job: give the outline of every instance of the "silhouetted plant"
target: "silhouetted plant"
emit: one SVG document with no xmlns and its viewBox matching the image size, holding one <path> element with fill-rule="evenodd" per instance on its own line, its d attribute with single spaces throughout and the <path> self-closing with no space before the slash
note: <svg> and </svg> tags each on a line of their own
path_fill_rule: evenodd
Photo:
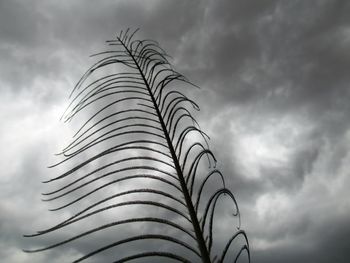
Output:
<svg viewBox="0 0 350 263">
<path fill-rule="evenodd" d="M 233 250 L 231 260 L 235 262 L 246 252 L 247 257 L 250 262 L 248 239 L 244 231 L 240 229 L 240 216 L 236 201 L 230 190 L 225 187 L 224 177 L 215 166 L 216 160 L 207 143 L 208 136 L 203 132 L 185 105 L 188 104 L 199 111 L 197 104 L 186 96 L 179 88 L 197 87 L 172 68 L 168 61 L 168 55 L 159 46 L 157 42 L 150 40 L 133 40 L 136 32 L 130 33 L 128 29 L 125 33 L 121 32 L 117 38 L 106 42 L 117 50 L 109 50 L 94 55 L 102 58 L 90 67 L 77 84 L 70 95 L 71 101 L 64 115 L 65 121 L 76 119 L 82 122 L 72 141 L 60 154 L 64 159 L 52 166 L 70 167 L 60 175 L 45 182 L 58 184 L 58 188 L 43 194 L 46 201 L 63 202 L 54 211 L 65 209 L 69 214 L 65 220 L 49 228 L 26 237 L 32 237 L 45 235 L 77 226 L 84 226 L 84 232 L 75 234 L 71 237 L 39 249 L 25 250 L 27 252 L 38 252 L 69 244 L 74 241 L 92 236 L 95 246 L 92 250 L 73 262 L 79 262 L 112 249 L 123 247 L 123 251 L 119 252 L 115 262 L 125 262 L 140 258 L 154 258 L 171 259 L 183 262 L 223 262 L 227 257 L 227 252 Z M 215 212 L 218 199 L 226 199 L 233 203 L 234 215 L 238 221 L 236 229 L 230 225 L 223 225 L 232 235 L 221 248 L 219 256 L 214 255 L 213 245 L 215 239 L 213 235 Z M 110 231 L 117 229 L 120 236 L 133 229 L 139 233 L 133 236 L 107 238 L 104 245 L 99 245 L 100 237 L 95 235 L 106 229 Z M 233 249 L 233 241 L 239 244 L 237 249 Z M 205 162 L 209 164 L 209 169 L 204 167 Z M 97 227 L 89 227 L 93 224 L 99 223 Z M 139 244 L 142 249 L 137 249 L 135 244 Z M 103 220 L 110 220 L 103 225 Z"/>
</svg>

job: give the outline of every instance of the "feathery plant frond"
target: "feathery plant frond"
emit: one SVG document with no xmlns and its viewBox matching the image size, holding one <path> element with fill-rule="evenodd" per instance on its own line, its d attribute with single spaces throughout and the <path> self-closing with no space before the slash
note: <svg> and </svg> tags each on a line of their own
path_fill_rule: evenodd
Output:
<svg viewBox="0 0 350 263">
<path fill-rule="evenodd" d="M 134 36 L 137 30 L 131 33 L 127 30 L 106 43 L 112 49 L 92 55 L 100 59 L 88 69 L 74 88 L 70 96 L 70 103 L 63 116 L 66 123 L 76 119 L 81 123 L 70 144 L 59 153 L 61 161 L 51 166 L 66 169 L 61 175 L 43 182 L 57 187 L 43 194 L 45 201 L 51 201 L 57 206 L 50 211 L 65 210 L 66 219 L 53 226 L 25 237 L 35 237 L 53 235 L 63 239 L 38 249 L 29 249 L 25 252 L 37 252 L 63 246 L 75 247 L 74 242 L 88 243 L 87 238 L 94 240 L 95 247 L 80 245 L 80 257 L 73 262 L 79 262 L 97 257 L 109 252 L 115 257 L 115 262 L 126 262 L 138 259 L 170 261 L 211 263 L 216 262 L 231 262 L 243 258 L 250 262 L 249 244 L 245 232 L 240 229 L 240 215 L 235 196 L 226 188 L 224 176 L 216 167 L 216 160 L 208 145 L 208 137 L 200 128 L 189 109 L 199 110 L 199 106 L 179 89 L 196 86 L 172 68 L 165 51 L 153 40 L 135 40 Z M 216 212 L 220 202 L 232 206 L 223 211 L 233 210 L 233 217 L 218 218 Z M 214 234 L 217 225 L 232 235 L 224 242 Z M 216 240 L 219 245 L 214 249 Z"/>
</svg>

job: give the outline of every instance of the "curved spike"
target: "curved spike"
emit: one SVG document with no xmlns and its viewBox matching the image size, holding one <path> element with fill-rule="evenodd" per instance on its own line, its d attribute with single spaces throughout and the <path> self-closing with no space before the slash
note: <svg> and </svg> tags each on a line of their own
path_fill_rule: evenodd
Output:
<svg viewBox="0 0 350 263">
<path fill-rule="evenodd" d="M 217 174 L 219 175 L 221 179 L 223 184 L 223 188 L 225 188 L 225 182 L 224 178 L 222 174 L 219 170 L 215 169 L 216 170 L 211 171 L 206 177 L 201 184 L 198 192 L 197 197 L 195 204 L 195 208 L 198 213 L 198 211 L 199 205 L 202 192 L 205 185 L 208 180 L 212 175 Z"/>
<path fill-rule="evenodd" d="M 165 119 L 167 123 L 170 119 L 174 118 L 176 110 L 179 108 L 180 108 L 182 107 L 177 104 L 179 104 L 183 101 L 188 101 L 187 99 L 181 100 L 181 99 L 177 101 L 172 107 L 168 115 L 169 116 L 164 115 L 164 119 Z M 193 105 L 191 105 L 195 108 L 197 106 Z M 200 108 L 196 109 L 196 110 L 200 110 L 198 109 Z"/>
<path fill-rule="evenodd" d="M 206 151 L 207 150 L 201 143 L 197 142 L 195 143 L 193 143 L 187 150 L 183 161 L 181 165 L 182 171 L 184 172 L 188 157 L 192 149 L 194 149 L 195 146 L 198 146 L 202 148 L 202 151 Z M 207 152 L 206 154 L 208 158 L 209 168 L 211 167 L 211 163 L 210 160 L 209 155 Z M 179 153 L 178 157 L 179 155 L 179 161 L 181 157 L 181 148 Z M 193 163 L 194 163 L 196 159 L 192 162 Z"/>
<path fill-rule="evenodd" d="M 80 201 L 90 195 L 97 192 L 106 187 L 116 183 L 120 181 L 117 179 L 104 184 L 96 188 L 81 196 L 66 204 L 56 208 L 52 209 L 49 210 L 51 211 L 55 211 L 60 210 L 71 205 Z M 142 166 L 138 166 L 140 167 L 131 167 L 125 168 L 125 170 L 142 169 L 152 170 L 163 173 L 174 178 L 176 178 L 171 174 L 156 168 L 152 167 Z M 106 176 L 109 175 L 108 173 Z"/>
<path fill-rule="evenodd" d="M 78 259 L 73 262 L 74 263 L 80 262 L 96 254 L 109 249 L 116 246 L 134 241 L 148 239 L 154 239 L 165 240 L 170 242 L 181 246 L 191 251 L 197 255 L 199 255 L 197 251 L 189 245 L 186 243 L 180 240 L 168 236 L 160 235 L 140 235 L 136 236 L 124 239 L 110 244 L 100 248 L 92 252 L 91 252 L 84 256 Z"/>
<path fill-rule="evenodd" d="M 77 134 L 90 122 L 97 116 L 102 112 L 112 106 L 121 102 L 131 100 L 140 100 L 144 101 L 149 102 L 149 100 L 141 97 L 136 96 L 132 96 L 132 97 L 123 98 L 109 103 L 101 109 L 94 114 L 85 122 L 82 125 L 79 129 L 76 134 Z"/>
<path fill-rule="evenodd" d="M 73 93 L 81 88 L 81 86 L 92 73 L 98 69 L 103 67 L 109 64 L 120 63 L 124 64 L 127 66 L 128 66 L 124 61 L 116 59 L 116 58 L 120 57 L 115 55 L 113 56 L 109 56 L 99 60 L 91 66 L 89 68 L 86 72 L 78 82 L 71 93 L 69 98 L 71 98 L 71 97 Z"/>
<path fill-rule="evenodd" d="M 130 93 L 134 93 L 144 95 L 148 97 L 148 95 L 147 93 L 136 90 L 125 90 L 123 91 L 117 91 L 108 93 L 101 96 L 92 100 L 80 107 L 73 111 L 72 112 L 68 119 L 71 119 L 77 114 L 85 108 L 96 101 L 104 98 L 111 95 L 121 94 Z M 150 101 L 151 100 L 140 97 L 137 97 L 138 99 L 142 99 L 146 101 Z"/>
<path fill-rule="evenodd" d="M 174 141 L 174 138 L 176 134 L 177 127 L 181 120 L 186 117 L 190 118 L 190 120 L 191 120 L 193 124 L 197 124 L 198 128 L 199 126 L 199 125 L 196 120 L 192 117 L 193 116 L 187 113 L 182 113 L 177 119 L 175 124 L 173 128 L 174 129 L 168 129 L 170 130 L 171 140 Z"/>
<path fill-rule="evenodd" d="M 61 119 L 62 119 L 65 114 L 71 106 L 86 90 L 99 82 L 105 80 L 106 78 L 107 80 L 97 85 L 98 86 L 108 83 L 110 81 L 115 79 L 124 78 L 132 79 L 143 80 L 138 78 L 137 78 L 134 73 L 130 73 L 124 72 L 122 73 L 120 73 L 110 74 L 106 76 L 99 78 L 96 80 L 85 86 L 75 97 L 71 99 L 71 101 L 63 113 Z M 112 78 L 111 80 L 108 80 L 108 78 Z"/>
<path fill-rule="evenodd" d="M 122 54 L 124 56 L 128 56 L 124 54 L 126 53 L 125 52 L 120 50 L 105 50 L 107 51 L 103 51 L 95 53 L 90 55 L 89 57 L 96 57 L 101 55 L 110 54 Z"/>
<path fill-rule="evenodd" d="M 121 123 L 125 121 L 134 120 L 140 120 L 154 122 L 158 124 L 160 123 L 155 120 L 147 117 L 139 117 L 137 116 L 133 117 L 129 116 L 131 117 L 122 118 L 115 121 L 109 123 L 100 128 L 97 129 L 86 136 L 87 137 L 82 138 L 83 135 L 87 133 L 85 132 L 83 133 L 65 148 L 62 153 L 66 152 L 75 147 L 89 138 L 108 127 L 118 123 Z M 152 126 L 156 129 L 160 129 L 158 127 Z M 78 139 L 83 138 L 80 140 Z M 126 126 L 121 126 L 124 127 Z"/>
<path fill-rule="evenodd" d="M 122 42 L 126 42 L 126 41 L 128 38 L 128 33 L 130 29 L 131 28 L 127 28 L 127 29 L 122 39 Z"/>
<path fill-rule="evenodd" d="M 217 161 L 214 155 L 209 149 L 205 149 L 201 143 L 196 144 L 196 143 L 189 147 L 186 153 L 186 156 L 183 163 L 182 168 L 184 172 L 187 160 L 186 158 L 187 156 L 194 147 L 194 146 L 199 145 L 203 148 L 203 150 L 197 154 L 197 155 L 192 162 L 189 170 L 187 174 L 186 181 L 186 183 L 187 185 L 190 179 L 192 174 L 191 190 L 193 187 L 193 182 L 196 176 L 197 168 L 201 159 L 201 157 L 205 154 L 207 157 L 209 165 L 209 169 L 211 166 L 210 156 L 211 156 L 214 162 L 214 168 L 216 167 L 216 163 Z M 181 146 L 179 156 L 181 156 L 182 144 Z"/>
<path fill-rule="evenodd" d="M 112 262 L 115 263 L 121 263 L 130 261 L 136 259 L 140 258 L 153 257 L 163 257 L 172 259 L 185 263 L 190 263 L 192 262 L 183 257 L 172 253 L 166 252 L 145 252 L 143 253 L 135 254 L 131 256 L 125 257 L 116 261 Z"/>
<path fill-rule="evenodd" d="M 152 91 L 155 89 L 154 86 L 156 82 L 156 81 L 164 83 L 164 85 L 168 85 L 165 83 L 168 76 L 173 74 L 174 70 L 171 68 L 170 64 L 161 60 L 153 61 L 156 62 L 151 65 L 145 75 L 147 77 L 147 81 L 151 84 L 149 84 Z M 164 76 L 163 77 L 161 73 L 167 73 L 165 72 L 170 72 Z M 158 103 L 157 99 L 156 100 Z"/>
<path fill-rule="evenodd" d="M 95 71 L 95 67 L 99 64 L 100 64 L 100 61 L 99 61 L 95 63 L 91 66 L 89 68 L 83 75 L 79 80 L 72 90 L 69 96 L 70 99 L 72 95 L 73 95 L 75 91 L 79 90 L 82 84 L 90 75 L 91 73 Z M 114 57 L 113 55 L 112 57 Z M 109 58 L 111 58 L 110 56 Z"/>
<path fill-rule="evenodd" d="M 219 189 L 213 194 L 211 196 L 204 211 L 204 213 L 201 227 L 202 227 L 203 230 L 206 223 L 208 213 L 211 206 L 212 206 L 211 218 L 213 215 L 213 209 L 215 209 L 216 203 L 218 198 L 223 194 L 225 195 L 228 194 L 231 199 L 234 203 L 235 204 L 236 212 L 232 214 L 234 215 L 232 216 L 238 216 L 239 222 L 238 230 L 240 227 L 240 215 L 238 205 L 233 195 L 229 189 L 225 188 L 220 188 L 222 189 Z M 213 206 L 212 207 L 213 200 L 214 202 Z"/>
<path fill-rule="evenodd" d="M 137 189 L 121 192 L 105 198 L 91 205 L 84 209 L 67 219 L 53 227 L 50 228 L 42 231 L 38 231 L 39 234 L 44 234 L 50 232 L 51 232 L 62 227 L 66 225 L 68 225 L 97 213 L 102 212 L 98 209 L 85 215 L 83 214 L 95 207 L 111 200 L 115 198 L 123 196 L 127 196 L 131 194 L 136 194 L 147 193 L 152 194 L 159 195 L 163 197 L 166 197 L 185 207 L 187 206 L 184 202 L 170 194 L 165 192 L 153 189 L 149 189 L 145 188 L 147 189 Z M 187 216 L 183 217 L 188 221 L 191 222 L 187 217 Z M 181 211 L 180 214 L 181 216 Z M 82 215 L 84 216 L 79 216 Z"/>
<path fill-rule="evenodd" d="M 154 92 L 155 96 L 157 99 L 156 101 L 159 103 L 163 91 L 165 87 L 167 87 L 169 83 L 175 80 L 178 80 L 186 83 L 192 86 L 196 87 L 198 87 L 186 79 L 183 75 L 177 72 L 172 69 L 164 69 L 164 71 L 170 71 L 169 75 L 167 75 L 161 82 L 160 80 L 156 87 L 155 89 L 154 87 Z M 162 70 L 159 70 L 156 76 L 161 73 L 162 73 Z M 153 88 L 154 84 L 154 83 L 151 83 Z M 157 93 L 158 91 L 158 95 Z"/>
<path fill-rule="evenodd" d="M 146 205 L 153 206 L 158 208 L 162 208 L 168 211 L 175 213 L 180 216 L 188 222 L 191 223 L 191 221 L 184 213 L 177 209 L 171 206 L 159 202 L 153 201 L 135 200 L 133 201 L 127 201 L 118 203 L 97 209 L 93 211 L 69 221 L 68 221 L 63 224 L 61 224 L 57 225 L 57 228 L 61 228 L 67 225 L 74 223 L 83 219 L 102 212 L 105 211 L 115 208 L 124 206 L 137 205 Z"/>
<path fill-rule="evenodd" d="M 235 239 L 241 235 L 243 235 L 244 238 L 246 243 L 240 250 L 236 257 L 234 262 L 236 262 L 240 255 L 244 250 L 246 250 L 248 255 L 248 262 L 251 262 L 250 257 L 249 243 L 248 238 L 246 234 L 243 230 L 239 230 L 233 235 L 227 243 L 222 253 L 221 257 L 218 262 L 221 263 L 223 263 L 226 255 L 231 244 Z"/>
<path fill-rule="evenodd" d="M 137 86 L 143 84 L 141 83 L 136 81 L 126 80 L 123 81 L 119 80 L 119 81 L 114 78 L 113 79 L 106 81 L 105 82 L 98 85 L 84 95 L 80 95 L 81 97 L 79 101 L 73 108 L 72 104 L 69 106 L 72 106 L 71 112 L 74 112 L 80 109 L 88 101 L 99 94 L 105 92 L 109 90 L 118 89 L 124 89 L 129 88 L 127 89 L 145 90 L 143 86 Z M 103 98 L 103 96 L 99 98 L 99 99 Z M 80 91 L 83 92 L 84 90 Z M 88 103 L 91 104 L 92 102 Z M 107 94 L 110 95 L 112 94 Z M 97 98 L 96 101 L 98 100 Z"/>
<path fill-rule="evenodd" d="M 128 86 L 142 88 L 141 86 L 137 86 L 142 84 L 143 83 L 139 82 L 141 79 L 137 77 L 132 74 L 125 74 L 120 73 L 118 74 L 112 74 L 98 79 L 85 86 L 72 100 L 67 109 L 68 110 L 73 104 L 75 102 L 79 99 L 80 99 L 80 101 L 97 94 L 97 92 L 105 89 L 114 84 L 116 84 L 117 86 L 121 83 L 126 83 L 131 85 Z M 81 104 L 81 102 L 76 103 Z M 99 83 L 97 82 L 102 82 L 103 83 Z M 85 92 L 86 94 L 83 93 Z"/>
<path fill-rule="evenodd" d="M 168 103 L 164 113 L 162 113 L 165 119 L 165 117 L 166 117 L 169 110 L 169 109 L 174 110 L 179 103 L 184 102 L 188 102 L 192 105 L 194 109 L 199 110 L 199 108 L 197 104 L 191 100 L 185 97 L 177 97 L 173 99 Z"/>
<path fill-rule="evenodd" d="M 48 183 L 65 177 L 92 162 L 101 157 L 115 152 L 124 150 L 129 149 L 142 149 L 147 150 L 158 153 L 170 158 L 172 157 L 165 153 L 149 147 L 139 146 L 135 146 L 131 148 L 129 147 L 123 147 L 131 144 L 140 143 L 144 143 L 153 144 L 161 146 L 166 147 L 164 144 L 154 141 L 148 140 L 136 140 L 124 143 L 111 147 L 104 151 L 73 167 L 73 168 L 66 172 L 62 174 L 61 175 L 46 181 L 43 181 L 43 183 Z M 63 161 L 49 167 L 50 168 L 58 165 L 63 162 Z"/>
<path fill-rule="evenodd" d="M 136 61 L 139 65 L 142 71 L 150 70 L 149 68 L 150 62 L 154 63 L 156 61 L 160 61 L 164 63 L 165 64 L 169 65 L 169 63 L 166 57 L 165 56 L 166 54 L 159 53 L 159 52 L 153 49 L 147 48 L 150 46 L 152 46 L 152 44 L 146 44 L 148 45 L 144 45 L 141 51 L 135 56 L 137 59 Z M 154 56 L 159 56 L 160 60 L 150 59 Z"/>
<path fill-rule="evenodd" d="M 143 217 L 139 218 L 134 218 L 122 220 L 120 220 L 100 226 L 100 227 L 92 229 L 92 230 L 84 232 L 84 234 L 78 235 L 72 238 L 67 240 L 45 248 L 45 250 L 53 248 L 65 243 L 67 243 L 79 238 L 87 235 L 94 232 L 114 226 L 122 225 L 126 224 L 142 222 L 149 222 L 162 224 L 168 226 L 170 226 L 186 234 L 190 237 L 195 240 L 195 238 L 193 234 L 189 231 L 180 225 L 163 218 L 147 217 Z M 43 234 L 41 233 L 37 233 L 39 234 L 29 235 L 24 235 L 24 237 L 33 237 L 38 236 Z"/>
<path fill-rule="evenodd" d="M 161 235 L 154 235 L 148 234 L 150 235 L 139 235 L 121 240 L 113 243 L 107 246 L 105 246 L 80 258 L 73 262 L 79 262 L 84 260 L 100 252 L 116 246 L 134 241 L 146 239 L 158 239 L 170 241 L 170 242 L 175 243 L 184 247 L 190 250 L 199 256 L 199 254 L 196 250 L 186 243 L 179 240 L 178 239 L 167 236 Z M 44 248 L 32 250 L 23 250 L 24 252 L 31 253 L 43 251 L 65 244 L 81 237 L 85 235 L 85 233 L 82 234 L 72 238 L 53 245 Z M 86 234 L 89 234 L 96 231 L 89 231 L 91 232 Z"/>
<path fill-rule="evenodd" d="M 126 43 L 127 47 L 129 45 L 131 40 L 133 37 L 137 32 L 138 30 L 139 32 L 139 28 L 135 29 L 137 30 L 134 30 L 133 34 L 132 32 L 129 38 L 127 39 Z"/>
<path fill-rule="evenodd" d="M 140 40 L 135 40 L 131 42 L 129 46 L 129 50 L 130 52 L 133 56 L 139 53 L 139 51 L 138 51 L 140 47 L 141 45 L 142 47 L 142 41 Z M 136 47 L 134 46 L 135 44 L 136 46 Z"/>
<path fill-rule="evenodd" d="M 46 193 L 41 194 L 44 195 L 51 195 L 59 192 L 69 187 L 86 178 L 96 173 L 97 172 L 101 171 L 104 169 L 117 164 L 130 161 L 137 160 L 146 160 L 158 162 L 168 166 L 174 169 L 175 169 L 174 165 L 168 163 L 158 158 L 151 157 L 147 156 L 135 156 L 137 157 L 132 157 L 121 159 L 118 160 L 107 164 L 102 166 L 83 176 L 73 181 L 68 184 L 63 186 L 58 189 L 57 190 Z"/>
<path fill-rule="evenodd" d="M 113 135 L 102 138 L 102 136 L 99 137 L 86 144 L 77 150 L 69 154 L 64 153 L 64 156 L 67 157 L 63 162 L 67 161 L 72 158 L 81 153 L 92 147 L 96 146 L 96 145 L 101 143 L 112 138 L 116 138 L 125 135 L 133 135 L 138 134 L 147 135 L 151 135 L 159 138 L 164 139 L 164 136 L 157 133 L 152 132 L 143 130 L 133 130 L 131 131 L 127 131 L 114 134 Z M 134 126 L 141 127 L 154 127 L 149 125 L 143 124 L 139 124 L 137 125 L 126 125 L 122 128 L 136 127 Z M 119 129 L 121 128 L 110 131 L 112 132 L 114 131 L 121 130 Z M 103 135 L 103 137 L 107 134 L 111 132 L 107 133 Z"/>
<path fill-rule="evenodd" d="M 151 39 L 146 39 L 142 40 L 136 40 L 134 41 L 141 42 L 141 46 L 144 46 L 148 44 L 153 44 L 153 46 L 157 52 L 161 53 L 166 54 L 166 51 L 160 47 L 159 43 L 158 42 Z M 158 48 L 158 52 L 157 50 Z"/>
<path fill-rule="evenodd" d="M 152 78 L 154 78 L 154 71 L 159 68 L 159 67 L 163 69 L 166 68 L 171 68 L 171 67 L 167 60 L 161 60 L 159 57 L 158 59 L 154 58 L 153 60 L 148 60 L 145 64 L 145 75 L 146 81 L 150 83 L 156 81 Z M 153 56 L 156 54 L 152 55 Z"/>
<path fill-rule="evenodd" d="M 148 50 L 153 50 L 154 52 L 158 52 L 153 48 L 157 48 L 159 47 L 154 41 L 140 40 L 136 40 L 135 44 L 136 42 L 137 44 L 136 49 L 132 49 L 133 53 L 134 51 L 133 55 L 134 55 L 138 54 L 142 56 L 143 52 L 147 51 Z M 140 65 L 141 62 L 139 61 L 136 62 Z"/>
<path fill-rule="evenodd" d="M 165 210 L 173 212 L 179 215 L 190 223 L 190 219 L 184 214 L 177 209 L 174 208 L 165 204 L 153 201 L 136 200 L 134 201 L 130 201 L 122 202 L 111 205 L 101 208 L 79 217 L 75 217 L 74 219 L 70 220 L 65 220 L 64 222 L 44 231 L 39 231 L 38 233 L 29 235 L 24 235 L 24 237 L 34 237 L 49 233 L 72 224 L 96 214 L 115 208 L 120 207 L 134 205 L 147 205 L 165 209 Z M 165 219 L 160 218 L 148 217 L 144 218 L 134 218 L 116 221 L 93 229 L 85 232 L 72 238 L 66 240 L 37 250 L 32 252 L 44 251 L 61 245 L 72 241 L 92 233 L 109 227 L 118 225 L 122 224 L 138 222 L 147 221 L 151 221 L 166 224 L 178 229 L 187 234 L 192 238 L 195 239 L 194 235 L 183 227 L 175 223 Z"/>
<path fill-rule="evenodd" d="M 202 135 L 207 146 L 208 149 L 209 147 L 208 143 L 207 141 L 204 136 L 205 136 L 209 139 L 210 139 L 208 135 L 203 132 L 196 127 L 194 126 L 188 126 L 182 131 L 178 137 L 175 147 L 176 152 L 179 148 L 180 152 L 183 147 L 183 143 L 185 139 L 189 132 L 194 131 L 195 131 Z"/>
<path fill-rule="evenodd" d="M 179 106 L 179 108 L 178 106 L 174 112 L 173 112 L 171 116 L 168 117 L 166 123 L 166 127 L 170 130 L 172 126 L 172 124 L 177 112 L 179 112 L 181 110 L 186 111 L 184 112 L 190 115 L 192 114 L 185 108 L 181 106 Z M 197 124 L 198 128 L 199 126 L 199 125 L 196 121 L 192 124 Z"/>
<path fill-rule="evenodd" d="M 152 79 L 150 83 L 151 86 L 156 100 L 159 105 L 160 101 L 164 87 L 168 87 L 168 84 L 175 80 L 183 80 L 184 78 L 181 74 L 175 71 L 171 68 L 164 68 L 159 70 L 158 70 L 154 76 L 152 74 Z M 156 80 L 162 75 L 166 75 L 161 79 L 163 80 L 158 81 L 157 85 L 154 87 Z"/>
<path fill-rule="evenodd" d="M 90 131 L 90 130 L 106 120 L 112 117 L 117 116 L 121 114 L 134 112 L 138 112 L 148 114 L 153 116 L 157 116 L 155 114 L 145 110 L 140 109 L 136 109 L 132 108 L 132 109 L 123 110 L 115 113 L 110 114 L 96 122 L 82 133 L 81 135 L 77 137 L 77 139 L 81 138 L 83 135 Z M 73 135 L 73 138 L 76 137 L 79 131 Z M 72 143 L 65 147 L 68 148 Z"/>
<path fill-rule="evenodd" d="M 164 108 L 164 104 L 165 104 L 168 97 L 174 94 L 178 95 L 180 95 L 175 97 L 176 99 L 178 98 L 182 98 L 187 100 L 188 98 L 181 92 L 174 90 L 170 90 L 172 91 L 168 91 L 161 101 L 159 105 L 159 108 L 162 113 Z M 170 102 L 168 105 L 169 106 Z M 164 115 L 166 115 L 165 113 Z"/>
<path fill-rule="evenodd" d="M 64 196 L 82 188 L 100 179 L 110 175 L 125 171 L 130 170 L 144 169 L 147 170 L 147 168 L 140 166 L 138 167 L 130 167 L 113 171 L 105 174 L 101 176 L 82 184 L 72 189 L 57 196 L 46 199 L 42 199 L 42 201 L 50 201 L 58 199 Z M 165 183 L 172 186 L 178 190 L 181 191 L 181 189 L 176 185 L 172 182 L 168 180 L 161 177 L 156 176 L 147 174 L 138 174 L 136 175 L 125 176 L 113 181 L 113 183 L 116 183 L 128 180 L 135 179 L 144 178 L 157 180 Z"/>
<path fill-rule="evenodd" d="M 194 184 L 197 172 L 197 170 L 199 163 L 201 159 L 204 154 L 207 156 L 210 155 L 213 159 L 216 164 L 216 160 L 215 157 L 212 153 L 211 151 L 206 149 L 206 150 L 201 151 L 196 158 L 195 162 L 193 162 L 190 169 L 188 174 L 188 178 L 191 179 L 190 188 L 190 193 L 192 196 L 193 192 Z"/>
<path fill-rule="evenodd" d="M 155 109 L 151 106 L 141 103 L 137 103 L 137 105 L 143 106 L 147 108 L 151 109 L 155 111 Z"/>
</svg>

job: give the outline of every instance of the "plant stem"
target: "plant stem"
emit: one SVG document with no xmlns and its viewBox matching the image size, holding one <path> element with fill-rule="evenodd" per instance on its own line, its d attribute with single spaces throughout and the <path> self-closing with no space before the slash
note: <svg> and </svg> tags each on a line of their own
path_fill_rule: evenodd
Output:
<svg viewBox="0 0 350 263">
<path fill-rule="evenodd" d="M 203 263 L 211 263 L 210 255 L 204 239 L 203 235 L 194 207 L 192 200 L 187 187 L 181 167 L 171 140 L 162 116 L 156 101 L 149 85 L 146 79 L 144 74 L 141 69 L 134 57 L 130 51 L 125 45 L 121 39 L 118 39 L 122 44 L 133 60 L 139 71 L 143 79 L 149 93 L 158 117 L 172 157 L 179 180 L 182 192 L 183 192 L 185 201 L 187 206 L 190 217 L 194 230 L 198 246 L 200 251 L 201 257 Z"/>
</svg>

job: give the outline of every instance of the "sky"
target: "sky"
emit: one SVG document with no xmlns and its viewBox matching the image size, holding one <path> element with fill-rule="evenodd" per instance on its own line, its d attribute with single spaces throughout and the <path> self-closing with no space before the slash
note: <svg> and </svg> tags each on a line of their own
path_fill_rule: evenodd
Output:
<svg viewBox="0 0 350 263">
<path fill-rule="evenodd" d="M 215 0 L 191 1 L 179 0 L 77 1 L 40 1 L 0 0 L 0 141 L 1 145 L 0 202 L 0 257 L 3 262 L 15 263 L 36 262 L 69 262 L 74 256 L 73 251 L 26 254 L 21 251 L 31 243 L 21 236 L 52 221 L 47 204 L 39 201 L 45 186 L 40 182 L 58 172 L 45 168 L 55 160 L 53 155 L 67 143 L 72 133 L 70 126 L 58 120 L 68 103 L 68 96 L 74 85 L 92 62 L 89 55 L 105 49 L 105 40 L 114 38 L 120 30 L 128 28 L 141 28 L 137 37 L 155 39 L 172 57 L 171 61 L 176 69 L 201 88 L 191 95 L 201 108 L 196 117 L 202 128 L 211 138 L 210 145 L 237 200 L 241 211 L 242 226 L 249 237 L 252 262 L 339 262 L 347 262 L 350 257 L 350 180 L 348 167 L 350 163 L 350 73 L 350 3 L 346 1 L 273 1 Z"/>
</svg>

